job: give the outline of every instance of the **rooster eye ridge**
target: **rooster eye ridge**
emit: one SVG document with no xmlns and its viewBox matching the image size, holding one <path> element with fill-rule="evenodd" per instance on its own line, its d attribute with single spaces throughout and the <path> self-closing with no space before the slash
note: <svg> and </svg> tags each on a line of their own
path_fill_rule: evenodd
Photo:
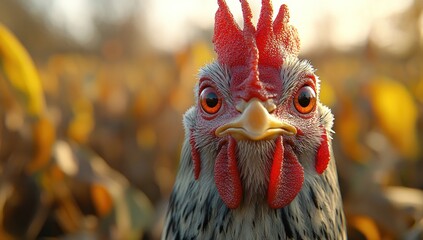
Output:
<svg viewBox="0 0 423 240">
<path fill-rule="evenodd" d="M 221 107 L 222 103 L 222 99 L 221 98 L 215 89 L 211 87 L 206 87 L 201 91 L 200 98 L 200 103 L 202 108 L 206 113 L 213 114 L 218 112 Z"/>
<path fill-rule="evenodd" d="M 298 90 L 294 98 L 294 102 L 293 103 L 297 111 L 302 114 L 307 114 L 311 112 L 315 107 L 316 103 L 316 94 L 314 90 L 311 86 L 305 85 Z"/>
</svg>

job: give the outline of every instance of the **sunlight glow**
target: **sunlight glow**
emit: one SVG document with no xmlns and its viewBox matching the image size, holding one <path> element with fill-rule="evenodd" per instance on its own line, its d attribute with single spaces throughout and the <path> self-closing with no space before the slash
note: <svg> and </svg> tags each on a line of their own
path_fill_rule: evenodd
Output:
<svg viewBox="0 0 423 240">
<path fill-rule="evenodd" d="M 307 0 L 298 1 L 292 0 L 280 1 L 282 0 L 273 1 L 274 9 L 278 8 L 283 2 L 289 6 L 291 14 L 291 22 L 299 31 L 301 42 L 302 52 L 307 52 L 330 45 L 341 50 L 347 50 L 364 44 L 369 35 L 372 28 L 377 22 L 383 22 L 394 14 L 402 11 L 411 4 L 412 0 L 380 0 L 370 1 L 364 0 L 348 1 L 326 0 L 321 1 Z M 192 0 L 181 0 L 176 3 L 170 0 L 150 0 L 148 9 L 144 11 L 147 15 L 147 28 L 148 36 L 156 47 L 166 50 L 174 50 L 183 46 L 193 38 L 197 37 L 199 30 L 213 27 L 214 21 L 214 13 L 218 7 L 215 0 L 196 1 Z M 237 21 L 242 22 L 242 16 L 238 1 L 226 0 Z M 250 1 L 255 17 L 259 15 L 260 1 Z M 394 25 L 384 29 L 385 35 L 388 30 L 390 35 L 395 32 Z"/>
<path fill-rule="evenodd" d="M 119 22 L 133 14 L 137 22 L 137 27 L 140 33 L 148 39 L 152 46 L 165 51 L 175 51 L 185 46 L 191 41 L 212 30 L 214 22 L 214 14 L 217 9 L 217 0 L 181 0 L 177 1 L 169 0 L 136 0 L 130 1 L 108 0 L 104 2 L 79 0 L 64 0 L 48 1 L 30 0 L 29 4 L 43 14 L 54 27 L 63 31 L 77 41 L 83 44 L 89 44 L 95 42 L 98 30 L 94 20 L 99 18 L 103 21 L 114 22 Z M 402 32 L 395 24 L 390 24 L 391 18 L 400 13 L 412 4 L 413 0 L 354 0 L 343 1 L 333 0 L 273 0 L 275 12 L 283 2 L 289 6 L 292 24 L 297 27 L 301 41 L 301 52 L 306 53 L 310 51 L 323 50 L 330 46 L 340 50 L 348 50 L 363 45 L 370 36 L 380 42 L 383 46 L 399 48 L 404 47 L 395 45 L 407 44 L 407 41 L 397 41 L 395 36 Z M 228 5 L 236 19 L 242 26 L 242 16 L 239 0 L 227 0 Z M 254 14 L 253 20 L 257 21 L 260 9 L 261 1 L 257 0 L 249 0 Z"/>
</svg>

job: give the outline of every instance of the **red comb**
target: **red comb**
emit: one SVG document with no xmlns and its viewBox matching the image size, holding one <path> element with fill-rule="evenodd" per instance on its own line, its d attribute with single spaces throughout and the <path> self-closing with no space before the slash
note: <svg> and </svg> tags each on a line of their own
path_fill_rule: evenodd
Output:
<svg viewBox="0 0 423 240">
<path fill-rule="evenodd" d="M 285 54 L 292 54 L 297 55 L 299 51 L 299 40 L 296 29 L 288 24 L 289 18 L 288 9 L 286 5 L 282 5 L 274 22 L 272 23 L 273 12 L 271 0 L 263 0 L 260 17 L 256 29 L 251 21 L 252 13 L 249 5 L 246 0 L 240 0 L 244 19 L 244 30 L 240 29 L 229 10 L 225 0 L 218 0 L 219 7 L 216 13 L 215 20 L 215 30 L 213 40 L 219 63 L 228 67 L 232 74 L 232 85 L 236 90 L 245 89 L 239 97 L 247 100 L 252 97 L 261 97 L 266 92 L 265 87 L 268 83 L 259 78 L 259 68 L 267 68 L 265 76 L 272 75 L 268 68 L 274 68 L 280 70 Z M 246 88 L 250 90 L 245 91 Z"/>
</svg>

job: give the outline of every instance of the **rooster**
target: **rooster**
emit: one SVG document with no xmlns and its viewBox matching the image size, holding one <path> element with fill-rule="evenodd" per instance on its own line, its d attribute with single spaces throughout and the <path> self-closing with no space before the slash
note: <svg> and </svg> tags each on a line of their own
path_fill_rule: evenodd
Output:
<svg viewBox="0 0 423 240">
<path fill-rule="evenodd" d="M 186 138 L 182 149 L 180 167 L 171 196 L 162 239 L 346 239 L 346 228 L 335 163 L 331 147 L 333 116 L 330 110 L 319 102 L 319 80 L 309 62 L 298 59 L 299 41 L 296 29 L 288 24 L 289 14 L 287 6 L 282 4 L 274 22 L 271 0 L 263 0 L 257 27 L 252 24 L 252 13 L 247 0 L 240 0 L 244 19 L 244 25 L 242 31 L 235 21 L 224 0 L 218 0 L 219 7 L 216 13 L 213 41 L 218 60 L 200 69 L 198 84 L 195 88 L 196 104 L 185 113 L 183 120 Z"/>
</svg>

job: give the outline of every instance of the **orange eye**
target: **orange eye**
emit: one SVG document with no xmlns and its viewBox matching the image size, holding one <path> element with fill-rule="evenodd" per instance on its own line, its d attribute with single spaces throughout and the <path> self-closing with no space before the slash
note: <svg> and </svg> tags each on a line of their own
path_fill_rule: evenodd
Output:
<svg viewBox="0 0 423 240">
<path fill-rule="evenodd" d="M 297 111 L 303 114 L 305 114 L 309 113 L 315 108 L 316 102 L 316 94 L 313 88 L 309 86 L 306 85 L 301 88 L 296 94 L 294 100 L 294 105 Z"/>
<path fill-rule="evenodd" d="M 203 89 L 200 95 L 200 101 L 202 109 L 206 112 L 210 114 L 214 114 L 214 113 L 218 112 L 221 107 L 222 103 L 222 100 L 217 93 L 212 87 L 205 87 L 207 88 Z"/>
</svg>

